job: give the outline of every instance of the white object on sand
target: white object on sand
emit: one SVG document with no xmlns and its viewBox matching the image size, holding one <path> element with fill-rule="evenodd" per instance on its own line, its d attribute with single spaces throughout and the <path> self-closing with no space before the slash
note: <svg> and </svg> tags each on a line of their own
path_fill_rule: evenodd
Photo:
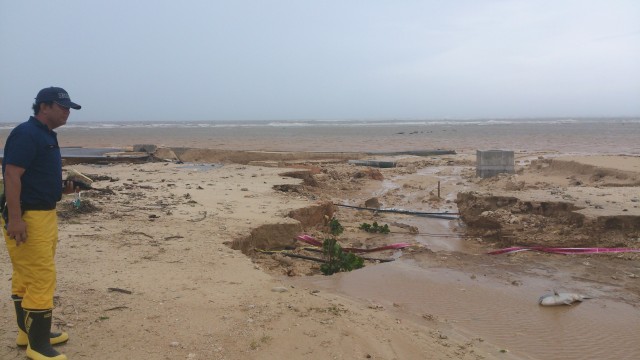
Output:
<svg viewBox="0 0 640 360">
<path fill-rule="evenodd" d="M 578 294 L 572 293 L 558 293 L 555 289 L 553 295 L 549 294 L 541 296 L 539 299 L 539 304 L 543 306 L 571 305 L 575 301 L 581 302 L 585 299 L 590 299 L 590 297 Z"/>
</svg>

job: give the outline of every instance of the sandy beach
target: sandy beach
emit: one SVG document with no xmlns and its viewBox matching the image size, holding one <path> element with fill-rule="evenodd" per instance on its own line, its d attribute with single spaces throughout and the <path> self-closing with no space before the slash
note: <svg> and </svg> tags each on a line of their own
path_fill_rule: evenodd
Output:
<svg viewBox="0 0 640 360">
<path fill-rule="evenodd" d="M 83 208 L 73 208 L 70 195 L 59 204 L 60 224 L 55 326 L 70 333 L 70 341 L 59 349 L 72 359 L 485 359 L 600 358 L 637 359 L 640 355 L 637 331 L 640 327 L 640 253 L 562 255 L 529 251 L 490 256 L 487 252 L 512 246 L 640 248 L 640 157 L 636 154 L 610 154 L 605 151 L 575 154 L 554 143 L 516 149 L 516 173 L 485 179 L 475 177 L 475 151 L 479 144 L 467 144 L 454 155 L 426 156 L 371 156 L 351 149 L 347 154 L 307 154 L 289 144 L 279 148 L 271 139 L 260 144 L 236 142 L 233 147 L 252 151 L 269 145 L 271 152 L 238 152 L 203 141 L 178 148 L 175 143 L 154 152 L 155 161 L 64 165 L 94 179 L 93 190 L 81 192 Z M 328 219 L 338 219 L 345 231 L 336 237 L 343 247 L 370 248 L 402 242 L 410 243 L 407 248 L 366 253 L 365 268 L 324 277 L 319 262 L 288 256 L 294 254 L 320 258 L 321 254 L 294 238 L 303 233 L 318 239 L 330 237 Z M 0 253 L 1 296 L 0 317 L 10 330 L 15 319 L 9 298 L 11 266 L 4 246 Z M 555 290 L 591 296 L 580 304 L 550 308 L 538 306 L 538 298 Z M 460 213 L 459 219 L 451 220 L 349 208 L 338 205 L 365 207 L 439 213 Z M 1 359 L 24 359 L 24 350 L 15 346 L 14 331 L 2 331 Z M 378 168 L 348 164 L 349 158 L 394 161 L 396 168 Z M 359 228 L 362 223 L 388 224 L 390 234 L 367 233 Z M 89 141 L 79 136 L 61 140 L 67 146 L 88 146 Z M 131 146 L 159 139 L 134 142 L 101 142 L 100 146 Z M 336 151 L 337 140 L 313 147 L 318 151 Z M 625 149 L 625 139 L 614 143 Z M 370 150 L 390 150 L 370 145 Z"/>
<path fill-rule="evenodd" d="M 6 190 L 6 241 L 0 248 L 0 360 L 21 360 L 58 353 L 75 360 L 640 360 L 640 0 L 588 1 L 147 1 L 2 1 L 0 8 L 0 160 L 5 160 L 0 195 Z M 47 346 L 49 321 L 56 352 Z M 48 247 L 56 224 L 58 241 Z M 26 320 L 18 320 L 21 300 Z M 49 247 L 55 251 L 53 272 Z"/>
</svg>

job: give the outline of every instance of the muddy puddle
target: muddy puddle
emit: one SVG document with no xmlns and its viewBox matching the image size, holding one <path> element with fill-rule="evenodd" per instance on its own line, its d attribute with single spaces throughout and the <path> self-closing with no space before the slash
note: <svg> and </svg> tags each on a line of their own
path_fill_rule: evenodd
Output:
<svg viewBox="0 0 640 360">
<path fill-rule="evenodd" d="M 402 219 L 402 222 L 408 225 L 413 226 L 419 230 L 415 237 L 415 241 L 425 246 L 433 251 L 456 251 L 467 252 L 472 250 L 468 242 L 451 232 L 450 227 L 451 220 L 415 217 Z"/>
<path fill-rule="evenodd" d="M 474 339 L 480 338 L 500 349 L 508 350 L 504 358 L 548 359 L 640 359 L 640 308 L 609 293 L 621 290 L 606 285 L 577 280 L 569 273 L 551 273 L 559 270 L 554 264 L 520 262 L 516 264 L 503 260 L 497 261 L 480 251 L 478 245 L 457 236 L 452 230 L 450 221 L 417 217 L 404 217 L 401 222 L 417 227 L 419 234 L 405 235 L 433 252 L 401 256 L 394 262 L 368 266 L 356 271 L 327 276 L 288 278 L 288 282 L 300 287 L 342 294 L 368 304 L 381 305 L 400 319 L 419 323 L 436 322 Z M 554 290 L 580 293 L 594 298 L 569 306 L 545 307 L 538 305 L 538 298 Z M 399 188 L 390 180 L 383 183 L 383 190 Z M 449 176 L 442 181 L 456 181 L 455 176 Z"/>
<path fill-rule="evenodd" d="M 425 268 L 417 265 L 414 261 L 399 260 L 395 262 L 371 266 L 349 273 L 343 273 L 328 277 L 320 276 L 296 279 L 296 285 L 347 295 L 369 304 L 377 304 L 397 313 L 398 317 L 418 322 L 435 321 L 450 324 L 455 330 L 474 338 L 480 338 L 521 358 L 540 359 L 638 359 L 640 355 L 640 343 L 637 338 L 640 327 L 640 310 L 627 304 L 604 299 L 594 298 L 572 306 L 542 307 L 537 304 L 537 298 L 555 286 L 554 282 L 540 278 L 520 278 L 526 286 L 513 286 L 489 277 L 479 276 L 473 279 L 469 274 L 449 268 Z M 586 284 L 573 284 L 579 288 L 589 289 Z M 598 296 L 597 292 L 590 290 L 589 295 Z"/>
</svg>

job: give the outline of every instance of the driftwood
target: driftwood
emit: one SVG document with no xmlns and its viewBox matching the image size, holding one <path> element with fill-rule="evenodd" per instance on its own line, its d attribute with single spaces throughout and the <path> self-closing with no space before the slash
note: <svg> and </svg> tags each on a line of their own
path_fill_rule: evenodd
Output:
<svg viewBox="0 0 640 360">
<path fill-rule="evenodd" d="M 328 260 L 302 255 L 286 252 L 273 251 L 261 250 L 255 250 L 262 253 L 269 254 L 279 254 L 290 257 L 297 258 L 319 262 L 326 263 L 327 261 Z"/>
<path fill-rule="evenodd" d="M 389 262 L 395 261 L 395 259 L 387 259 L 375 258 L 357 255 L 360 257 L 366 260 L 370 261 Z M 322 250 L 315 248 L 306 248 L 305 246 L 304 250 L 315 252 L 322 252 Z"/>
<path fill-rule="evenodd" d="M 118 306 L 111 308 L 103 310 L 106 311 L 110 311 L 117 310 L 128 309 L 128 307 L 126 306 Z"/>
<path fill-rule="evenodd" d="M 122 293 L 127 294 L 132 294 L 132 291 L 124 289 L 118 288 L 110 288 L 112 287 L 108 288 L 109 291 Z"/>
<path fill-rule="evenodd" d="M 323 263 L 327 263 L 328 261 L 324 259 L 320 258 L 313 257 L 287 252 L 275 251 L 259 250 L 255 250 L 262 253 L 271 254 L 281 254 L 281 255 L 295 258 L 299 258 Z M 383 259 L 367 257 L 363 256 L 358 256 L 364 259 L 369 261 L 390 262 L 396 259 Z M 322 250 L 313 248 L 304 248 L 304 250 L 315 252 L 322 252 Z"/>
</svg>

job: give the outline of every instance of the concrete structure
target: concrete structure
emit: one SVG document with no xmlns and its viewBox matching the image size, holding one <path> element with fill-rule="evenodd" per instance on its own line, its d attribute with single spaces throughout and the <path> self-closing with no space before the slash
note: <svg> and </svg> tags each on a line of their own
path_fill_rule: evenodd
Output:
<svg viewBox="0 0 640 360">
<path fill-rule="evenodd" d="M 151 154 L 152 154 L 157 150 L 157 146 L 152 144 L 135 144 L 133 147 L 133 151 L 136 152 L 145 152 Z"/>
<path fill-rule="evenodd" d="M 476 176 L 483 178 L 492 177 L 502 173 L 515 173 L 514 152 L 505 150 L 477 150 L 477 159 Z"/>
</svg>

